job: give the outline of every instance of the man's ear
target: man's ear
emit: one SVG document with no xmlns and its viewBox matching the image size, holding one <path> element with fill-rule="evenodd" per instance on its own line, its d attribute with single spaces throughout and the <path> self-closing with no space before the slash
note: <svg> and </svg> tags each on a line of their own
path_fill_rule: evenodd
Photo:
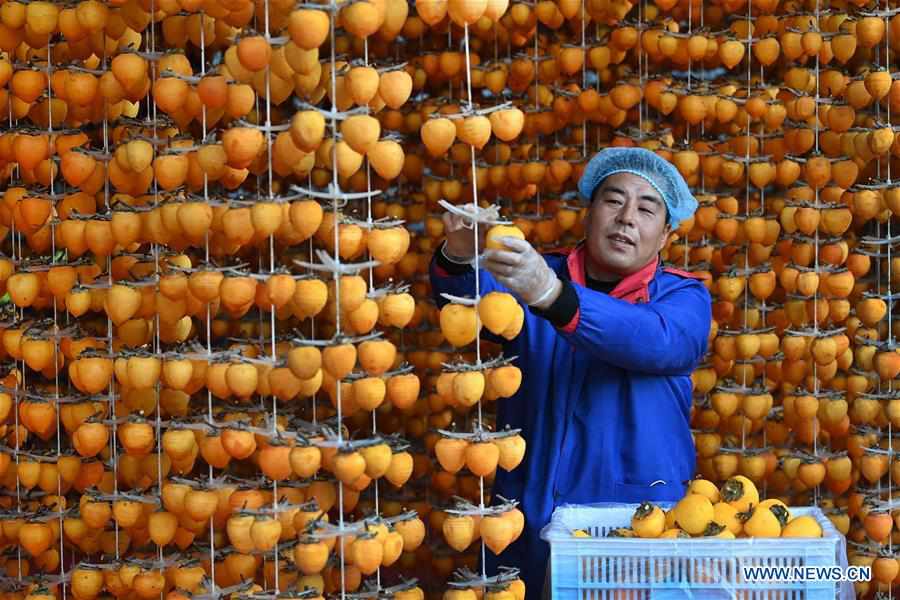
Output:
<svg viewBox="0 0 900 600">
<path fill-rule="evenodd" d="M 660 240 L 660 244 L 657 252 L 661 252 L 664 247 L 669 243 L 670 239 L 673 239 L 676 234 L 675 230 L 672 229 L 671 225 L 667 222 L 664 227 Z"/>
</svg>

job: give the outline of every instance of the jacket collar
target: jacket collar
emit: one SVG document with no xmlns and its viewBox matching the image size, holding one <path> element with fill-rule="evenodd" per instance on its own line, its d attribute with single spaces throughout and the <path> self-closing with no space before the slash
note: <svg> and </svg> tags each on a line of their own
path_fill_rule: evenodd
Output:
<svg viewBox="0 0 900 600">
<path fill-rule="evenodd" d="M 611 292 L 610 296 L 632 303 L 649 301 L 649 283 L 654 279 L 659 263 L 658 255 L 638 271 L 623 278 Z M 582 286 L 586 286 L 586 268 L 585 264 L 586 254 L 586 249 L 583 243 L 572 249 L 567 258 L 567 264 L 571 280 Z"/>
</svg>

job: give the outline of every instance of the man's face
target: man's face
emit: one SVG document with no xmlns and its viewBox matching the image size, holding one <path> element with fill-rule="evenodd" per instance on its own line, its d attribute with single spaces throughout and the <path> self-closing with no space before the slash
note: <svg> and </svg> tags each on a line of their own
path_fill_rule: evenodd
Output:
<svg viewBox="0 0 900 600">
<path fill-rule="evenodd" d="M 624 277 L 641 269 L 664 247 L 670 228 L 667 222 L 667 212 L 663 199 L 650 183 L 642 177 L 629 173 L 618 173 L 607 177 L 595 191 L 586 226 L 586 244 L 590 264 L 596 272 L 590 274 L 594 277 L 605 275 Z"/>
</svg>

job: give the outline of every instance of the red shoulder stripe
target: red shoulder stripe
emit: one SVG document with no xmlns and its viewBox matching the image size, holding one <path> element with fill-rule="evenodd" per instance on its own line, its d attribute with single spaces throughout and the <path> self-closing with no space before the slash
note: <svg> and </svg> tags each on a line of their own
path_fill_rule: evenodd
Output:
<svg viewBox="0 0 900 600">
<path fill-rule="evenodd" d="M 665 272 L 680 276 L 682 277 L 700 280 L 705 280 L 709 278 L 709 274 L 698 274 L 683 270 L 671 267 L 663 267 Z"/>
</svg>

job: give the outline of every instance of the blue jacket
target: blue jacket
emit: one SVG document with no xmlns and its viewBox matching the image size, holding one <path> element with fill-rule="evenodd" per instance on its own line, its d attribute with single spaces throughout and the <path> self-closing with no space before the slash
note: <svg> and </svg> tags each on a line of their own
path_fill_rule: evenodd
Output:
<svg viewBox="0 0 900 600">
<path fill-rule="evenodd" d="M 576 302 L 573 316 L 567 323 L 553 322 L 544 311 L 526 308 L 523 331 L 510 342 L 482 330 L 485 337 L 503 342 L 504 356 L 516 355 L 523 377 L 520 389 L 512 398 L 498 401 L 497 428 L 519 428 L 528 445 L 523 463 L 511 473 L 498 469 L 493 494 L 519 500 L 527 522 L 522 536 L 498 557 L 487 551 L 489 575 L 498 564 L 520 568 L 528 600 L 540 599 L 550 547 L 538 536 L 557 505 L 567 503 L 667 501 L 679 499 L 695 470 L 695 449 L 690 429 L 692 394 L 691 374 L 706 352 L 711 320 L 711 298 L 704 284 L 690 273 L 662 267 L 656 259 L 640 271 L 620 281 L 609 295 L 586 287 L 583 244 L 569 252 L 543 255 L 564 282 L 570 302 Z M 431 290 L 439 307 L 447 303 L 441 292 L 459 296 L 475 296 L 475 270 L 448 262 L 438 249 L 430 265 Z M 508 291 L 484 269 L 479 270 L 480 292 Z"/>
</svg>

